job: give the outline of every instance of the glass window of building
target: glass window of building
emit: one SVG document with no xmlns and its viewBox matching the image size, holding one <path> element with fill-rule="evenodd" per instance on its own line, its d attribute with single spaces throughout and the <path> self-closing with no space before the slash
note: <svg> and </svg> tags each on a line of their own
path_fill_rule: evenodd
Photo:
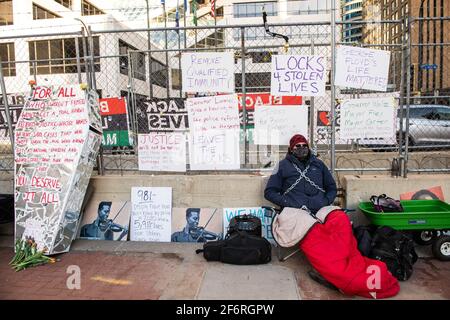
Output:
<svg viewBox="0 0 450 320">
<path fill-rule="evenodd" d="M 263 7 L 266 12 L 268 16 L 277 16 L 277 2 L 271 1 L 269 2 L 259 2 L 239 3 L 233 4 L 233 14 L 234 18 L 249 17 L 262 17 Z"/>
<path fill-rule="evenodd" d="M 82 15 L 86 16 L 93 15 L 98 15 L 105 14 L 104 12 L 92 4 L 85 0 L 82 0 Z"/>
<path fill-rule="evenodd" d="M 0 59 L 1 57 L 3 71 L 3 75 L 7 77 L 10 76 L 15 76 L 16 74 L 16 70 L 14 60 L 15 62 L 15 55 L 14 44 L 13 42 L 11 43 L 1 43 L 0 46 Z"/>
<path fill-rule="evenodd" d="M 162 87 L 167 88 L 167 66 L 161 62 L 156 59 L 152 57 L 151 60 L 151 78 L 152 84 L 154 84 Z"/>
<path fill-rule="evenodd" d="M 44 8 L 33 3 L 33 20 L 45 19 L 49 19 L 60 18 L 60 16 Z"/>
<path fill-rule="evenodd" d="M 56 2 L 70 9 L 71 9 L 72 5 L 72 0 L 55 0 L 55 2 Z"/>
<path fill-rule="evenodd" d="M 75 38 L 66 38 L 62 39 L 42 40 L 29 42 L 29 50 L 30 60 L 36 60 L 35 63 L 30 62 L 30 74 L 44 74 L 77 73 L 77 68 L 76 42 Z M 84 50 L 81 38 L 79 38 L 78 44 L 80 59 L 80 71 L 85 72 Z M 94 47 L 94 56 L 100 56 L 99 45 L 99 37 L 93 37 Z M 100 58 L 94 58 L 94 67 L 96 73 L 100 71 Z"/>
<path fill-rule="evenodd" d="M 131 52 L 130 55 L 132 63 L 132 77 L 144 81 L 146 80 L 145 59 L 145 54 L 141 52 Z M 125 75 L 129 75 L 129 60 L 128 51 L 137 51 L 137 49 L 129 44 L 122 40 L 119 40 L 119 52 L 120 56 L 119 60 L 120 68 L 120 73 Z"/>
<path fill-rule="evenodd" d="M 13 23 L 13 11 L 12 0 L 0 0 L 0 26 L 3 25 L 12 25 Z"/>
</svg>

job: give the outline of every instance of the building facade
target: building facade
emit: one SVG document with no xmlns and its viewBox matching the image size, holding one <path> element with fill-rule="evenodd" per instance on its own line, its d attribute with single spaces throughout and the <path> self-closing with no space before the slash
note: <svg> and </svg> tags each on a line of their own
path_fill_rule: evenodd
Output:
<svg viewBox="0 0 450 320">
<path fill-rule="evenodd" d="M 405 23 L 402 28 L 402 23 L 395 23 L 367 26 L 363 29 L 363 42 L 369 44 L 384 43 L 398 45 L 409 38 L 402 38 L 402 32 L 407 31 L 411 42 L 411 65 L 410 90 L 415 95 L 436 95 L 445 96 L 450 94 L 450 79 L 447 75 L 450 71 L 450 61 L 448 57 L 450 38 L 450 19 L 450 3 L 446 0 L 369 0 L 364 2 L 363 15 L 367 20 L 372 16 L 384 20 L 399 20 Z M 406 18 L 409 18 L 410 30 L 407 30 Z M 396 76 L 399 77 L 401 71 L 397 69 Z"/>
<path fill-rule="evenodd" d="M 104 2 L 96 0 L 1 0 L 0 5 L 0 31 L 3 36 L 0 40 L 0 52 L 7 91 L 12 94 L 27 92 L 29 80 L 35 79 L 38 84 L 68 84 L 86 81 L 84 53 L 88 45 L 83 37 L 75 34 L 81 31 L 82 23 L 76 19 L 80 19 L 93 30 L 94 59 L 97 88 L 101 97 L 127 96 L 130 86 L 129 79 L 133 78 L 133 89 L 136 94 L 149 96 L 150 89 L 154 95 L 162 97 L 167 96 L 167 88 L 170 88 L 170 80 L 167 76 L 167 63 L 163 54 L 156 52 L 152 54 L 151 73 L 149 69 L 148 56 L 144 53 L 127 53 L 148 49 L 148 39 L 145 33 L 128 32 L 116 33 L 95 33 L 110 30 L 127 30 L 127 26 L 113 14 L 107 12 L 110 8 L 103 9 Z M 61 36 L 44 36 L 47 34 L 61 34 Z M 153 80 L 151 89 L 149 85 L 150 76 Z M 152 44 L 154 50 L 160 48 Z M 132 63 L 133 69 L 129 68 Z"/>
<path fill-rule="evenodd" d="M 342 30 L 342 38 L 343 42 L 359 42 L 362 37 L 362 24 L 357 24 L 353 23 L 362 21 L 362 0 L 341 0 L 341 18 L 343 23 Z"/>
</svg>

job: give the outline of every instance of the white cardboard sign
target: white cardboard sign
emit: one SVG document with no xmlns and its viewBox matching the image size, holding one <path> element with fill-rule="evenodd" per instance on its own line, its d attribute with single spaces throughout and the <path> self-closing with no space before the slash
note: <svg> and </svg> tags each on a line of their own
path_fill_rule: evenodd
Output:
<svg viewBox="0 0 450 320">
<path fill-rule="evenodd" d="M 345 87 L 378 91 L 387 91 L 389 66 L 390 60 L 390 51 L 378 50 L 348 46 L 339 46 L 337 49 L 336 66 L 335 85 Z"/>
<path fill-rule="evenodd" d="M 271 86 L 271 95 L 278 96 L 325 96 L 326 72 L 326 59 L 322 56 L 286 55 L 274 55 L 272 59 Z"/>
<path fill-rule="evenodd" d="M 308 138 L 308 106 L 261 106 L 255 109 L 255 115 L 254 120 L 255 124 L 254 135 L 254 142 L 258 145 L 289 145 L 289 141 L 292 136 L 296 134 L 301 134 L 307 138 Z"/>
<path fill-rule="evenodd" d="M 340 135 L 342 140 L 355 139 L 379 138 L 390 139 L 395 139 L 396 121 L 395 122 L 396 100 L 392 98 L 371 98 L 369 99 L 361 99 L 343 100 L 341 107 L 340 130 Z"/>
<path fill-rule="evenodd" d="M 146 241 L 167 242 L 171 242 L 171 222 L 172 200 L 172 188 L 168 187 L 133 187 L 131 195 L 132 207 L 130 229 L 130 241 Z"/>
<path fill-rule="evenodd" d="M 139 134 L 138 137 L 138 156 L 139 170 L 148 171 L 159 171 L 182 172 L 186 172 L 186 137 L 184 133 L 172 132 L 174 133 L 161 133 Z"/>
<path fill-rule="evenodd" d="M 207 130 L 209 131 L 190 132 L 189 148 L 190 170 L 232 170 L 240 168 L 239 137 L 239 130 Z"/>
<path fill-rule="evenodd" d="M 235 91 L 234 70 L 234 57 L 232 52 L 198 52 L 196 53 L 183 53 L 181 57 L 182 79 L 182 92 L 211 92 L 232 93 Z"/>
<path fill-rule="evenodd" d="M 210 130 L 239 130 L 240 128 L 238 104 L 238 99 L 236 94 L 232 94 L 230 95 L 226 95 L 192 98 L 186 99 L 186 107 L 188 111 L 189 130 L 196 132 Z"/>
</svg>

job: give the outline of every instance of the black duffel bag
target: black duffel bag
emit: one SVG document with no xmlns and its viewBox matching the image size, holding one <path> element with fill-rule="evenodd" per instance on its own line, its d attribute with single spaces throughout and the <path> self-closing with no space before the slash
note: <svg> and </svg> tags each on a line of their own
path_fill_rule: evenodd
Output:
<svg viewBox="0 0 450 320">
<path fill-rule="evenodd" d="M 243 265 L 264 264 L 271 261 L 271 245 L 268 240 L 259 236 L 255 236 L 244 231 L 235 230 L 224 240 L 206 242 L 202 249 L 195 250 L 197 254 L 203 252 L 204 258 L 208 261 L 219 261 L 230 264 Z"/>
</svg>

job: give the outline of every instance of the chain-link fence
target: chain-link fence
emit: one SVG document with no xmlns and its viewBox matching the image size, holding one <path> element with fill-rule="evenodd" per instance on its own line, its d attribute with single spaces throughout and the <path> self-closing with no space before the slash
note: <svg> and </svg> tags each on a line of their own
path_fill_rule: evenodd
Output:
<svg viewBox="0 0 450 320">
<path fill-rule="evenodd" d="M 82 32 L 53 35 L 10 37 L 0 37 L 0 49 L 6 98 L 3 89 L 0 119 L 0 170 L 12 170 L 13 162 L 8 123 L 14 127 L 30 88 L 29 79 L 43 85 L 56 85 L 88 82 L 92 78 L 102 99 L 125 97 L 127 114 L 125 122 L 131 135 L 127 143 L 121 145 L 104 143 L 100 165 L 106 172 L 120 170 L 138 170 L 138 134 L 173 132 L 189 132 L 188 112 L 185 106 L 186 98 L 195 96 L 182 92 L 182 74 L 181 55 L 186 52 L 231 52 L 234 57 L 235 91 L 238 95 L 241 126 L 240 155 L 241 171 L 272 167 L 286 152 L 287 146 L 259 145 L 254 142 L 255 110 L 261 105 L 292 104 L 308 106 L 308 133 L 312 149 L 337 172 L 377 172 L 394 170 L 398 174 L 416 171 L 449 171 L 450 127 L 448 61 L 446 54 L 449 42 L 449 18 L 371 22 L 337 23 L 335 39 L 331 35 L 332 23 L 305 23 L 270 25 L 270 32 L 289 37 L 289 46 L 282 38 L 273 36 L 261 25 L 97 31 L 86 37 Z M 390 52 L 390 67 L 387 92 L 376 92 L 358 89 L 346 89 L 332 85 L 331 72 L 334 68 L 331 57 L 338 45 L 343 45 L 386 50 Z M 320 97 L 303 96 L 284 102 L 285 97 L 270 96 L 272 57 L 279 54 L 302 55 L 320 55 L 326 59 L 327 78 L 325 95 Z M 385 98 L 394 98 L 399 105 L 395 121 L 396 133 L 394 139 L 343 140 L 340 134 L 340 108 L 343 101 L 358 98 Z M 361 28 L 363 36 L 357 42 L 343 43 L 343 34 L 353 28 Z M 5 101 L 9 108 L 9 121 L 5 109 Z M 105 115 L 104 126 L 109 123 Z"/>
</svg>

